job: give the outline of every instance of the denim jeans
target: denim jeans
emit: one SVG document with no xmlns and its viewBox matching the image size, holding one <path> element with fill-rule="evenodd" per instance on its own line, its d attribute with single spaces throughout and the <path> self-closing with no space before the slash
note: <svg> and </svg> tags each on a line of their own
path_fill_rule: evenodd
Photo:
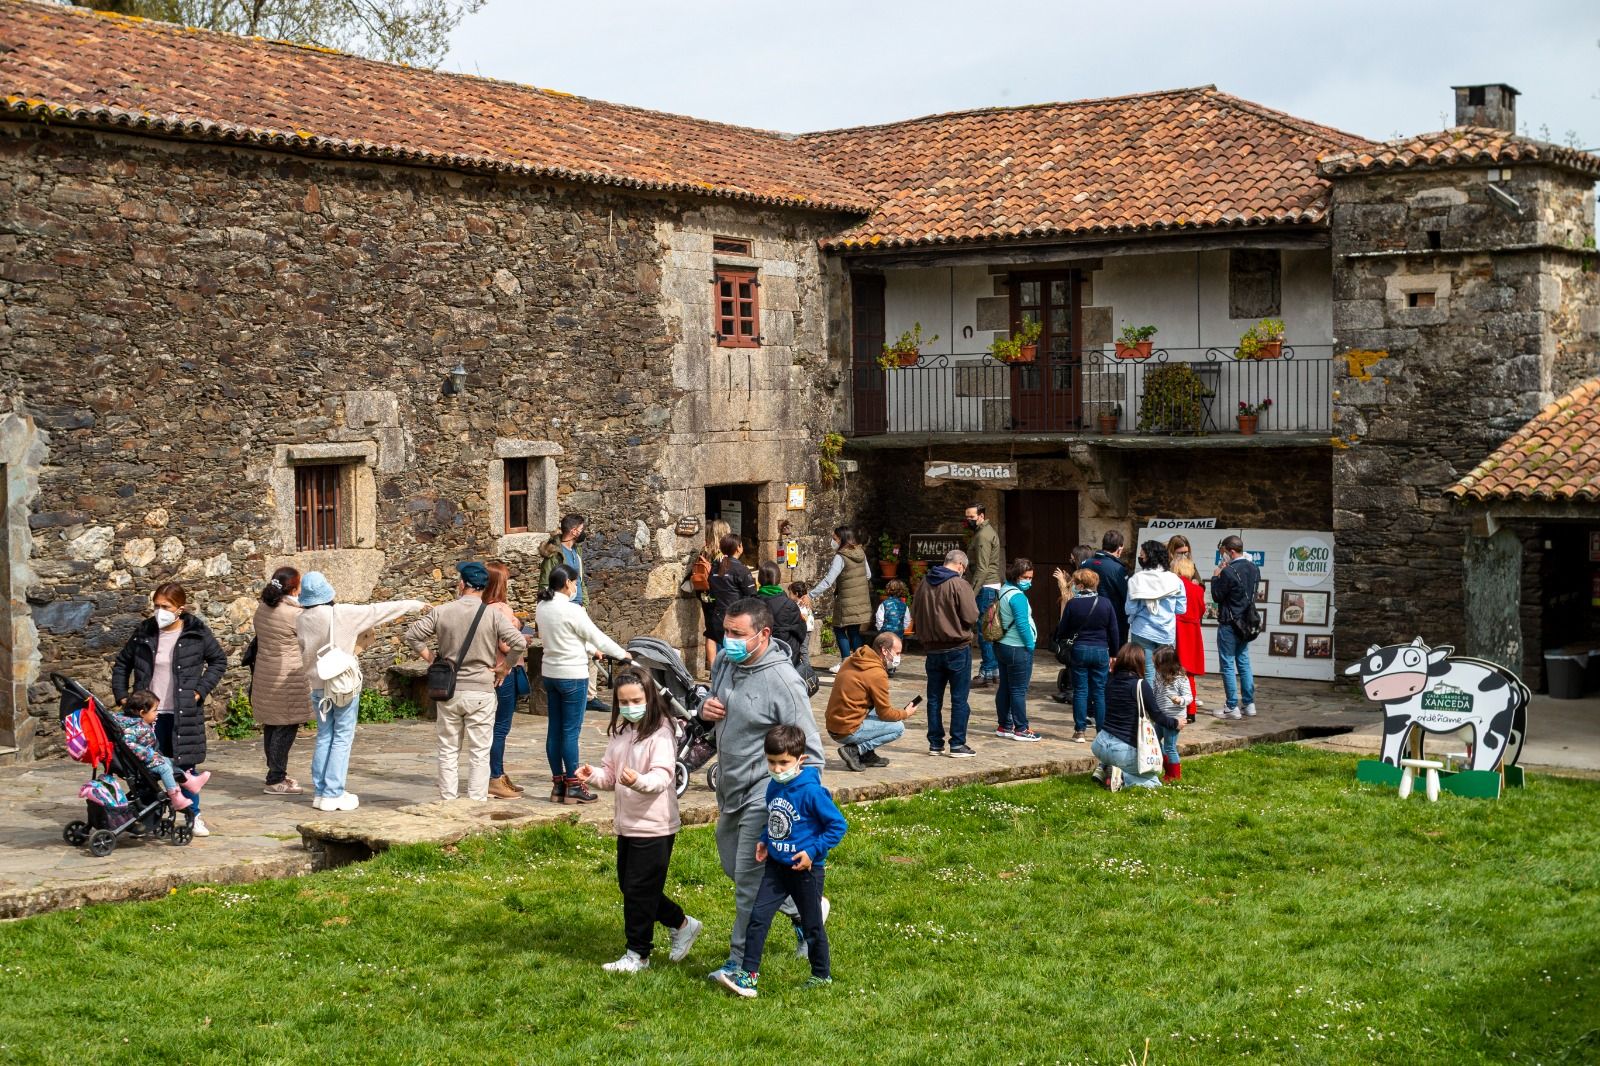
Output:
<svg viewBox="0 0 1600 1066">
<path fill-rule="evenodd" d="M 1137 753 L 1135 749 L 1110 733 L 1102 731 L 1097 734 L 1090 750 L 1099 760 L 1103 767 L 1116 767 L 1122 770 L 1124 784 L 1144 788 L 1160 788 L 1159 775 L 1154 772 L 1146 774 L 1136 773 Z"/>
<path fill-rule="evenodd" d="M 1150 685 L 1152 689 L 1159 692 L 1160 688 L 1156 682 L 1155 652 L 1166 645 L 1138 636 L 1134 636 L 1130 639 L 1145 652 L 1145 681 Z"/>
<path fill-rule="evenodd" d="M 951 699 L 951 717 L 949 738 L 952 747 L 965 745 L 970 708 L 968 698 L 971 682 L 971 649 L 968 644 L 957 648 L 928 653 L 926 657 L 928 737 L 930 748 L 943 748 L 945 736 L 942 714 L 944 688 L 948 683 Z"/>
<path fill-rule="evenodd" d="M 1077 732 L 1086 732 L 1090 711 L 1097 730 L 1102 729 L 1105 715 L 1105 689 L 1109 674 L 1109 650 L 1103 645 L 1074 644 L 1071 655 L 1072 663 L 1074 727 Z"/>
<path fill-rule="evenodd" d="M 586 707 L 588 688 L 587 678 L 568 679 L 542 678 L 547 698 L 548 725 L 546 751 L 552 777 L 568 778 L 574 776 L 579 765 L 578 742 Z"/>
<path fill-rule="evenodd" d="M 1026 701 L 1034 663 L 1033 650 L 996 641 L 993 647 L 999 670 L 999 682 L 996 691 L 996 708 L 999 727 L 1020 732 L 1029 730 Z"/>
<path fill-rule="evenodd" d="M 978 621 L 976 627 L 981 660 L 980 674 L 982 678 L 993 679 L 999 677 L 999 667 L 994 643 L 984 639 L 982 635 L 983 618 L 988 608 L 998 600 L 1000 591 L 981 587 L 977 592 L 976 599 L 978 614 Z"/>
<path fill-rule="evenodd" d="M 855 746 L 860 754 L 865 754 L 894 741 L 903 735 L 905 728 L 903 721 L 886 722 L 879 718 L 874 710 L 868 714 L 855 731 L 840 743 Z"/>
<path fill-rule="evenodd" d="M 797 871 L 781 861 L 769 858 L 764 867 L 763 876 L 745 931 L 741 968 L 752 973 L 758 972 L 770 926 L 774 917 L 786 900 L 791 900 L 799 912 L 801 925 L 808 947 L 808 956 L 813 976 L 823 978 L 831 977 L 829 944 L 823 921 L 821 903 L 824 891 L 825 866 L 815 865 L 804 871 Z"/>
<path fill-rule="evenodd" d="M 1239 636 L 1231 625 L 1223 624 L 1217 629 L 1217 646 L 1221 674 L 1225 692 L 1225 702 L 1228 709 L 1239 709 L 1242 704 L 1253 704 L 1255 692 L 1250 656 L 1249 643 Z M 1236 682 L 1235 675 L 1236 667 L 1238 675 Z"/>
<path fill-rule="evenodd" d="M 173 737 L 176 719 L 176 715 L 171 713 L 162 713 L 158 715 L 154 726 L 158 748 L 163 755 L 172 761 Z M 200 794 L 184 790 L 182 794 L 191 800 L 192 806 L 189 810 L 192 816 L 198 817 L 200 810 Z M 182 767 L 187 772 L 194 767 Z"/>
<path fill-rule="evenodd" d="M 865 646 L 860 631 L 862 627 L 858 624 L 852 625 L 835 625 L 833 630 L 841 659 L 847 658 L 856 649 Z"/>
<path fill-rule="evenodd" d="M 1160 743 L 1164 761 L 1175 764 L 1181 762 L 1178 746 L 1179 731 L 1169 729 L 1157 723 L 1155 727 Z M 1180 715 L 1185 713 L 1182 708 L 1178 708 L 1176 714 Z"/>
<path fill-rule="evenodd" d="M 495 693 L 497 702 L 489 758 L 491 780 L 504 776 L 504 751 L 514 718 L 517 699 L 515 692 L 516 678 L 509 676 L 497 687 Z"/>
<path fill-rule="evenodd" d="M 311 768 L 312 782 L 316 796 L 335 799 L 344 793 L 349 760 L 356 728 L 359 706 L 359 696 L 344 706 L 332 708 L 325 719 L 318 716 L 314 751 Z M 314 690 L 311 694 L 313 709 L 321 698 L 322 690 Z"/>
</svg>

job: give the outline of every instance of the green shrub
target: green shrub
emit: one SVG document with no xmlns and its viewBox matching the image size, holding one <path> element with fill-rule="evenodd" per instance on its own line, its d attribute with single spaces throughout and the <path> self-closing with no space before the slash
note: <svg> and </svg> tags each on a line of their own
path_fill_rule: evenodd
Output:
<svg viewBox="0 0 1600 1066">
<path fill-rule="evenodd" d="M 405 697 L 396 698 L 372 689 L 364 689 L 361 696 L 358 711 L 358 723 L 384 723 L 399 720 L 415 719 L 421 716 L 421 708 L 413 701 Z"/>
<path fill-rule="evenodd" d="M 247 689 L 238 689 L 231 695 L 226 705 L 224 717 L 216 723 L 216 732 L 221 739 L 242 739 L 251 735 L 255 730 L 255 723 Z"/>
</svg>

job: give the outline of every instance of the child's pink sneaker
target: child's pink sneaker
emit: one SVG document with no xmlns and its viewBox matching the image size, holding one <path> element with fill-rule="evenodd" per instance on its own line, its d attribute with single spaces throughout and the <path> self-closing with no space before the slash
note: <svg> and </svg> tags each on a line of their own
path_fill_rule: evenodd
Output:
<svg viewBox="0 0 1600 1066">
<path fill-rule="evenodd" d="M 183 788 L 190 792 L 199 793 L 212 776 L 210 771 L 201 773 L 189 772 L 183 784 Z"/>
<path fill-rule="evenodd" d="M 174 810 L 179 811 L 185 810 L 191 807 L 193 802 L 187 797 L 183 793 L 181 789 L 175 788 L 168 791 L 169 799 Z"/>
</svg>

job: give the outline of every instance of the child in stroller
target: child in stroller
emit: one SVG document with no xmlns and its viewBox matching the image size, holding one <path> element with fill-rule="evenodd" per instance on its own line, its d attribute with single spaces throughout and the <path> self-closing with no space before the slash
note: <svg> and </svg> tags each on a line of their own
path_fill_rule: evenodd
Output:
<svg viewBox="0 0 1600 1066">
<path fill-rule="evenodd" d="M 715 753 L 714 726 L 699 719 L 697 713 L 707 694 L 707 689 L 693 679 L 677 650 L 660 638 L 643 636 L 630 640 L 625 647 L 636 663 L 648 671 L 666 698 L 671 711 L 671 724 L 675 737 L 677 763 L 675 768 L 674 789 L 680 797 L 687 788 L 691 775 L 711 761 Z M 718 773 L 717 767 L 713 765 L 706 771 L 707 786 L 715 790 Z"/>
<path fill-rule="evenodd" d="M 181 790 L 175 781 L 174 768 L 170 760 L 160 753 L 154 729 L 159 703 L 158 697 L 150 690 L 139 690 L 130 694 L 124 704 L 125 714 L 114 714 L 113 719 L 122 732 L 123 738 L 133 753 L 145 766 L 159 777 L 174 810 L 179 811 L 186 810 L 194 804 L 183 791 L 198 793 L 210 778 L 210 772 L 188 773 Z"/>
<path fill-rule="evenodd" d="M 91 778 L 78 793 L 86 802 L 86 819 L 74 820 L 64 827 L 63 840 L 74 848 L 85 844 L 96 857 L 107 857 L 115 848 L 119 837 L 150 834 L 180 846 L 192 842 L 193 818 L 187 813 L 179 820 L 164 785 L 131 748 L 113 714 L 92 694 L 76 682 L 58 673 L 49 678 L 60 694 L 60 714 L 70 756 L 91 767 Z"/>
</svg>

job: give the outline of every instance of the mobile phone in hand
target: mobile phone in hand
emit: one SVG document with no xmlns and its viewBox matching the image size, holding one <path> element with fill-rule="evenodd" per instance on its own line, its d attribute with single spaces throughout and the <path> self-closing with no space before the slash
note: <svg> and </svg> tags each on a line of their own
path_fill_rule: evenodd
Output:
<svg viewBox="0 0 1600 1066">
<path fill-rule="evenodd" d="M 924 696 L 918 693 L 912 700 L 909 705 L 909 707 L 915 709 L 923 702 Z"/>
</svg>

